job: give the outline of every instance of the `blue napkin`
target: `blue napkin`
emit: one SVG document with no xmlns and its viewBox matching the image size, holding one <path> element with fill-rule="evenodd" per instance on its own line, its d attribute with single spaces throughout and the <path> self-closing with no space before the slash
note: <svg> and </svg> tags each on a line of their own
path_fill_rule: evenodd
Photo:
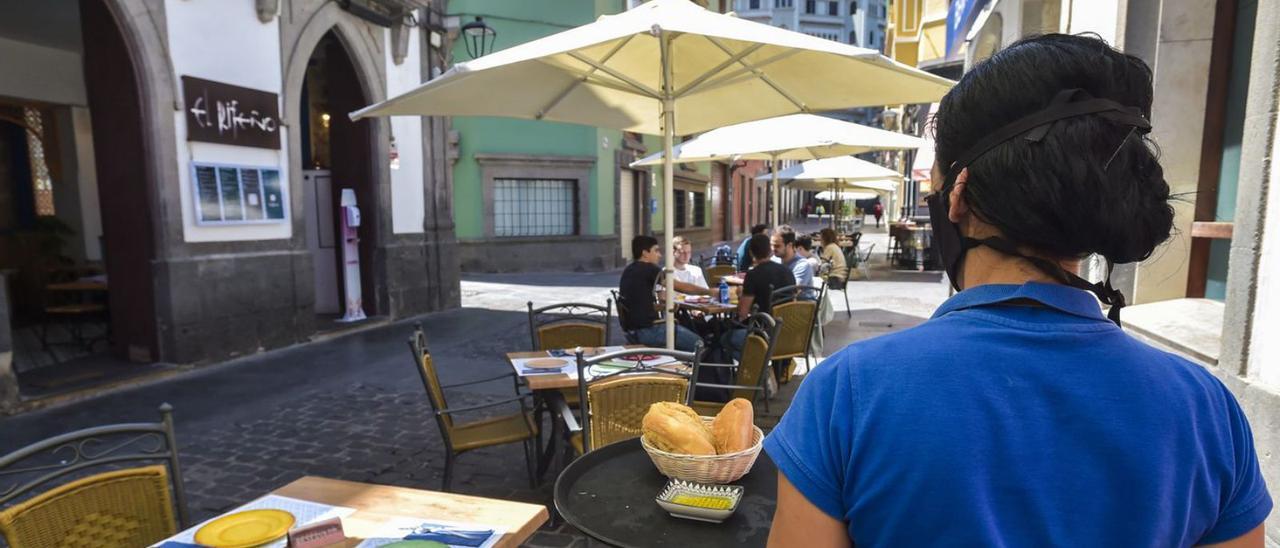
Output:
<svg viewBox="0 0 1280 548">
<path fill-rule="evenodd" d="M 405 537 L 405 540 L 427 540 L 440 542 L 450 545 L 458 546 L 477 547 L 485 543 L 493 534 L 493 530 L 467 530 L 444 527 L 436 528 L 429 526 L 421 526 L 419 530 Z"/>
</svg>

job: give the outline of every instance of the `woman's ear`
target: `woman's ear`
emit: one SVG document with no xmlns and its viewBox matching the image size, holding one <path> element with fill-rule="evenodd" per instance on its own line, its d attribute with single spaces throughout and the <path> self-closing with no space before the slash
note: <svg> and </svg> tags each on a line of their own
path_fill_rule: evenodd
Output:
<svg viewBox="0 0 1280 548">
<path fill-rule="evenodd" d="M 949 206 L 948 217 L 951 222 L 959 224 L 969 215 L 969 208 L 963 197 L 963 191 L 967 183 L 968 173 L 967 166 L 957 175 L 956 182 L 953 186 L 949 196 Z"/>
</svg>

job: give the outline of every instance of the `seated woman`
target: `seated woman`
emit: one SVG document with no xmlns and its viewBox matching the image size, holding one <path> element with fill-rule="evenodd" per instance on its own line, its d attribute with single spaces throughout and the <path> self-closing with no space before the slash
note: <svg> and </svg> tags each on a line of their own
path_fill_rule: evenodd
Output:
<svg viewBox="0 0 1280 548">
<path fill-rule="evenodd" d="M 837 235 L 833 229 L 829 228 L 823 228 L 820 233 L 820 237 L 822 246 L 820 255 L 821 259 L 831 265 L 831 269 L 828 275 L 828 283 L 840 283 L 846 281 L 848 276 L 848 268 L 844 253 L 838 243 Z"/>
<path fill-rule="evenodd" d="M 934 243 L 957 293 L 920 326 L 854 343 L 821 363 L 805 378 L 791 406 L 764 445 L 779 470 L 777 507 L 770 536 L 770 546 L 1180 546 L 1263 546 L 1263 522 L 1272 507 L 1246 417 L 1232 393 L 1205 367 L 1148 345 L 1124 332 L 1119 323 L 1124 298 L 1108 281 L 1092 284 L 1075 275 L 1080 259 L 1096 253 L 1112 264 L 1145 260 L 1170 236 L 1174 218 L 1169 186 L 1147 135 L 1153 98 L 1152 72 L 1141 59 L 1114 50 L 1098 38 L 1052 34 L 1020 40 L 975 67 L 943 98 L 936 116 L 936 153 L 929 204 Z"/>
</svg>

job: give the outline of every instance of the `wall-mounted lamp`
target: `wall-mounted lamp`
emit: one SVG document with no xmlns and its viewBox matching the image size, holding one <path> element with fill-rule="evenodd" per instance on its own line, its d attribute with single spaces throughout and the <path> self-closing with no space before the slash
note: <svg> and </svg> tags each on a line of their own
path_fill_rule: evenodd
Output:
<svg viewBox="0 0 1280 548">
<path fill-rule="evenodd" d="M 483 17 L 477 16 L 474 21 L 462 25 L 460 29 L 465 46 L 469 56 L 473 59 L 486 55 L 491 52 L 496 41 L 497 31 L 484 22 Z"/>
</svg>

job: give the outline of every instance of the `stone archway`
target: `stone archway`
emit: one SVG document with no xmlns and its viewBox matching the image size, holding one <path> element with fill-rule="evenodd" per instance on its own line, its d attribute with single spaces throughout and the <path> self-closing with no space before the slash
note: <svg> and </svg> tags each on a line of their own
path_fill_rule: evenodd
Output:
<svg viewBox="0 0 1280 548">
<path fill-rule="evenodd" d="M 385 99 L 385 58 L 382 29 L 359 22 L 335 4 L 329 3 L 295 20 L 284 15 L 281 20 L 282 56 L 284 60 L 282 97 L 286 121 L 288 125 L 289 173 L 293 211 L 306 211 L 302 158 L 304 117 L 303 94 L 308 64 L 316 50 L 324 44 L 326 35 L 335 37 L 352 68 L 363 98 L 370 103 Z M 361 256 L 365 311 L 371 314 L 383 314 L 389 312 L 386 257 L 381 251 L 391 234 L 391 216 L 382 212 L 391 212 L 388 163 L 376 159 L 387 157 L 389 137 L 386 120 L 375 119 L 360 122 L 367 125 L 367 148 L 360 155 L 368 158 L 367 181 L 360 181 L 366 190 L 361 193 L 360 206 L 371 226 L 361 228 Z M 306 249 L 307 219 L 302 215 L 294 215 L 295 248 Z M 346 117 L 347 112 L 334 112 L 333 116 Z"/>
</svg>

